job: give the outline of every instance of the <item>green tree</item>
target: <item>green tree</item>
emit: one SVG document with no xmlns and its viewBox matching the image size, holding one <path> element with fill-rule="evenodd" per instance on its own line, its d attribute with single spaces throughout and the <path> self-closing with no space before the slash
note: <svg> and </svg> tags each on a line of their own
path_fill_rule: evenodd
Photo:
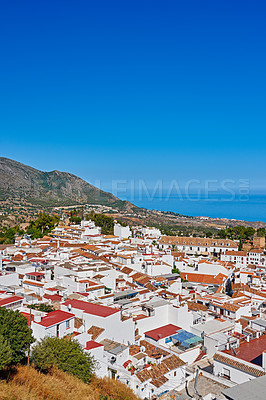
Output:
<svg viewBox="0 0 266 400">
<path fill-rule="evenodd" d="M 73 216 L 75 215 L 71 216 L 69 220 L 71 220 L 69 221 L 75 224 L 80 224 L 81 222 L 81 218 L 78 216 Z"/>
<path fill-rule="evenodd" d="M 29 226 L 27 229 L 27 233 L 33 238 L 37 238 L 42 237 L 47 234 L 51 232 L 58 223 L 60 219 L 59 216 L 55 215 L 50 215 L 46 213 L 39 213 L 38 217 L 35 221 L 31 221 Z"/>
<path fill-rule="evenodd" d="M 16 234 L 21 235 L 23 235 L 25 232 L 18 227 L 20 226 L 16 226 L 12 228 L 9 228 L 3 227 L 1 232 L 0 230 L 0 244 L 5 244 L 14 243 L 15 238 Z"/>
<path fill-rule="evenodd" d="M 221 230 L 217 233 L 217 237 L 223 239 L 225 239 L 227 236 L 228 238 L 227 231 L 222 229 L 223 230 Z"/>
<path fill-rule="evenodd" d="M 235 239 L 236 238 L 244 238 L 246 229 L 244 226 L 235 226 L 234 228 L 233 226 L 233 231 Z"/>
<path fill-rule="evenodd" d="M 246 239 L 251 240 L 253 237 L 255 233 L 255 229 L 251 227 L 247 227 L 245 230 L 244 235 Z"/>
<path fill-rule="evenodd" d="M 172 270 L 173 275 L 174 274 L 176 274 L 180 275 L 180 270 L 178 268 L 174 267 Z"/>
<path fill-rule="evenodd" d="M 44 372 L 49 371 L 54 366 L 72 375 L 76 376 L 87 383 L 89 382 L 95 369 L 95 361 L 89 354 L 85 353 L 80 343 L 75 340 L 64 338 L 62 339 L 54 337 L 46 337 L 34 346 L 32 353 L 32 361 L 37 368 Z"/>
<path fill-rule="evenodd" d="M 95 222 L 95 225 L 101 227 L 101 232 L 104 234 L 113 234 L 114 232 L 114 220 L 112 217 L 102 214 L 95 213 L 94 211 L 93 211 L 89 213 L 86 218 L 87 220 L 91 220 Z"/>
<path fill-rule="evenodd" d="M 12 363 L 12 350 L 7 340 L 6 341 L 2 335 L 0 337 L 0 370 L 2 370 L 2 369 Z"/>
<path fill-rule="evenodd" d="M 29 329 L 27 319 L 21 314 L 17 311 L 8 310 L 1 307 L 0 310 L 0 334 L 3 338 L 9 345 L 11 349 L 12 353 L 12 363 L 17 363 L 22 361 L 25 356 L 25 352 L 29 349 L 30 344 L 34 342 L 31 329 Z"/>
<path fill-rule="evenodd" d="M 257 236 L 260 237 L 265 237 L 266 235 L 266 229 L 264 228 L 258 228 L 257 231 Z"/>
</svg>

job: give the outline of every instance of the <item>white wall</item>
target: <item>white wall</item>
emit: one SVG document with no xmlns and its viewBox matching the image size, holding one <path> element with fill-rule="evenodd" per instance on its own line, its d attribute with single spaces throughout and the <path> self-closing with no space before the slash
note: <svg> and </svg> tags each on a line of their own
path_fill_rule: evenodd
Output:
<svg viewBox="0 0 266 400">
<path fill-rule="evenodd" d="M 119 237 L 121 239 L 126 239 L 130 237 L 131 236 L 131 232 L 129 226 L 124 227 L 119 224 L 115 224 L 114 227 L 114 235 Z"/>
<path fill-rule="evenodd" d="M 34 321 L 32 321 L 31 326 L 31 330 L 32 328 L 34 338 L 38 341 L 46 336 L 52 337 L 56 337 L 57 335 L 57 324 L 47 328 Z M 61 338 L 69 334 L 73 333 L 74 327 L 74 317 L 69 320 L 69 328 L 66 327 L 66 321 L 64 321 L 58 324 L 59 326 L 59 337 Z"/>
<path fill-rule="evenodd" d="M 10 286 L 19 285 L 18 273 L 14 272 L 15 273 L 8 273 L 4 275 L 0 276 L 0 285 L 6 286 Z"/>
<path fill-rule="evenodd" d="M 81 310 L 72 307 L 70 312 L 67 306 L 61 304 L 61 310 L 69 312 L 74 313 L 76 317 L 81 318 L 84 322 L 86 331 L 93 325 L 105 329 L 103 336 L 112 340 L 117 341 L 121 343 L 128 344 L 128 340 L 132 345 L 135 341 L 135 336 L 134 323 L 132 319 L 121 321 L 120 311 L 107 317 L 103 317 L 86 313 Z"/>
<path fill-rule="evenodd" d="M 213 371 L 214 375 L 219 376 L 223 374 L 223 368 L 230 370 L 230 380 L 235 383 L 240 384 L 248 381 L 257 377 L 255 376 L 254 376 L 232 366 L 221 362 L 214 359 L 213 362 L 214 367 Z M 242 360 L 241 360 L 236 357 L 226 354 L 226 358 L 227 357 L 232 360 L 241 362 L 243 364 L 250 368 L 255 368 L 262 372 L 264 372 L 263 368 L 260 367 L 249 362 Z M 217 354 L 224 355 L 224 353 L 218 352 L 217 353 Z"/>
</svg>

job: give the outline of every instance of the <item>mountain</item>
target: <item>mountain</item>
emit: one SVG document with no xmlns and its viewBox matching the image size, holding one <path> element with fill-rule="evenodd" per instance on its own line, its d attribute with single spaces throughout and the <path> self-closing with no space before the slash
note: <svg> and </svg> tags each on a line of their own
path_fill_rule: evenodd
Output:
<svg viewBox="0 0 266 400">
<path fill-rule="evenodd" d="M 99 189 L 80 178 L 70 173 L 57 171 L 46 172 L 40 171 L 31 167 L 10 159 L 0 157 L 0 201 L 10 201 L 8 202 L 18 201 L 24 204 L 27 203 L 38 206 L 46 207 L 55 206 L 68 206 L 82 204 L 95 204 L 106 205 L 114 208 L 123 209 L 129 209 L 135 206 L 130 203 L 119 199 L 112 194 Z"/>
</svg>

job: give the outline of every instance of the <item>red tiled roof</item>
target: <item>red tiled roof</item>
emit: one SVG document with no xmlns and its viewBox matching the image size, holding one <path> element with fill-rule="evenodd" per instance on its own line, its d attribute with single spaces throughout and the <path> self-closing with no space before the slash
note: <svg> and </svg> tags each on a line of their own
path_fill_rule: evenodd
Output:
<svg viewBox="0 0 266 400">
<path fill-rule="evenodd" d="M 208 309 L 209 308 L 205 305 L 198 303 L 197 303 L 193 301 L 187 301 L 188 309 L 190 310 L 197 311 L 201 310 L 202 311 L 207 311 Z"/>
<path fill-rule="evenodd" d="M 24 257 L 22 256 L 24 255 L 18 254 L 14 256 L 13 257 L 13 261 L 22 261 Z"/>
<path fill-rule="evenodd" d="M 24 297 L 18 296 L 17 296 L 13 295 L 15 296 L 11 296 L 0 300 L 0 307 L 17 302 L 24 299 L 22 298 Z"/>
<path fill-rule="evenodd" d="M 123 365 L 124 369 L 125 368 L 131 363 L 133 362 L 131 360 L 127 360 Z"/>
<path fill-rule="evenodd" d="M 206 354 L 205 352 L 201 351 L 200 351 L 199 355 L 197 357 L 194 361 L 195 362 L 197 362 L 201 360 Z"/>
<path fill-rule="evenodd" d="M 60 323 L 75 317 L 75 315 L 61 310 L 57 310 L 47 314 L 47 315 L 40 320 L 42 321 L 37 324 L 39 324 L 46 327 L 49 327 Z"/>
<path fill-rule="evenodd" d="M 247 256 L 247 252 L 245 251 L 227 251 L 226 250 L 225 255 L 242 256 Z"/>
<path fill-rule="evenodd" d="M 251 340 L 248 342 L 243 343 L 236 349 L 235 350 L 238 358 L 250 362 L 254 359 L 261 355 L 265 350 L 266 352 L 266 335 L 264 335 L 260 337 L 261 338 Z M 232 351 L 233 350 L 227 350 L 223 352 L 229 354 L 234 355 Z"/>
<path fill-rule="evenodd" d="M 43 297 L 52 301 L 60 302 L 62 300 L 62 296 L 55 294 L 53 295 L 45 294 Z"/>
<path fill-rule="evenodd" d="M 86 342 L 86 346 L 85 348 L 86 350 L 90 350 L 96 348 L 101 347 L 104 345 L 102 344 L 101 344 L 93 340 L 89 340 L 91 341 Z"/>
<path fill-rule="evenodd" d="M 71 307 L 82 310 L 86 313 L 99 316 L 102 317 L 107 317 L 116 313 L 120 311 L 117 309 L 101 305 L 87 302 L 80 300 L 67 300 L 63 305 L 67 306 L 71 305 Z"/>
<path fill-rule="evenodd" d="M 151 330 L 144 333 L 145 335 L 155 340 L 159 340 L 170 336 L 176 333 L 181 329 L 181 328 L 172 324 L 168 324 L 168 325 L 163 326 L 156 329 Z"/>
<path fill-rule="evenodd" d="M 181 272 L 180 277 L 181 275 L 181 278 L 185 279 L 190 282 L 210 284 L 214 284 L 221 285 L 223 282 L 227 277 L 226 275 L 220 273 L 216 276 L 204 274 L 193 273 Z"/>
<path fill-rule="evenodd" d="M 32 276 L 36 276 L 36 277 L 40 276 L 44 276 L 46 274 L 39 272 L 29 272 L 31 273 L 26 273 L 26 275 Z"/>
</svg>

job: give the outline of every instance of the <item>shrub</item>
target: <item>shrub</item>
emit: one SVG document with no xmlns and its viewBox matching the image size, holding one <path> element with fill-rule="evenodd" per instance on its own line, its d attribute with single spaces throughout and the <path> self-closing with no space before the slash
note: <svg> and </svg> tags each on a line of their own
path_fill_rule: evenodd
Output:
<svg viewBox="0 0 266 400">
<path fill-rule="evenodd" d="M 84 381 L 86 383 L 90 382 L 93 373 L 95 368 L 95 363 L 93 358 L 89 354 L 85 353 L 78 341 L 65 338 L 62 339 L 54 337 L 46 337 L 39 342 L 33 349 L 32 354 L 32 360 L 35 366 L 43 372 L 47 372 L 53 368 L 51 367 L 56 367 L 61 370 L 77 377 Z"/>
</svg>

